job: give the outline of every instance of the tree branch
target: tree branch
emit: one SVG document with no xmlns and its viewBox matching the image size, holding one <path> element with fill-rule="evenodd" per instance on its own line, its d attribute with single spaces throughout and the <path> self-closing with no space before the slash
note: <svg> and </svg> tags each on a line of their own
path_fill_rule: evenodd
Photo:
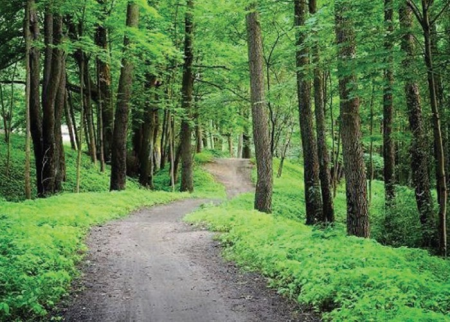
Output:
<svg viewBox="0 0 450 322">
<path fill-rule="evenodd" d="M 417 19 L 422 26 L 423 26 L 423 19 L 422 17 L 419 9 L 413 0 L 407 0 L 407 4 L 412 10 Z"/>
<path fill-rule="evenodd" d="M 431 25 L 433 25 L 440 17 L 450 6 L 450 1 L 448 1 L 441 10 L 431 21 Z"/>
</svg>

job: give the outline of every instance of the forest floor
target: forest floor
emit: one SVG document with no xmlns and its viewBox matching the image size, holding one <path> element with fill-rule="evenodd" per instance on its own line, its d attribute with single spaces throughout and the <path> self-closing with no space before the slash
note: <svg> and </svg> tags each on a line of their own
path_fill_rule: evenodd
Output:
<svg viewBox="0 0 450 322">
<path fill-rule="evenodd" d="M 312 314 L 303 312 L 295 302 L 289 301 L 277 294 L 275 290 L 268 289 L 266 279 L 255 273 L 243 272 L 232 263 L 222 260 L 220 244 L 213 239 L 213 234 L 182 222 L 182 218 L 202 205 L 213 200 L 190 199 L 162 206 L 141 210 L 124 219 L 93 229 L 88 239 L 89 252 L 83 265 L 83 276 L 74 287 L 71 300 L 62 314 L 66 321 L 143 321 L 162 322 L 259 321 L 311 321 L 318 320 Z M 205 168 L 227 187 L 228 198 L 253 190 L 251 179 L 251 166 L 248 161 L 233 159 L 211 162 Z"/>
</svg>

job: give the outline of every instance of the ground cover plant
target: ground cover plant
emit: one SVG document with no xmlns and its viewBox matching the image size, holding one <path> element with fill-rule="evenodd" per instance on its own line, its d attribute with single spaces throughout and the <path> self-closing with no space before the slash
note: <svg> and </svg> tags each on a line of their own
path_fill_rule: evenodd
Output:
<svg viewBox="0 0 450 322">
<path fill-rule="evenodd" d="M 345 213 L 337 212 L 338 222 L 335 226 L 324 229 L 303 225 L 304 215 L 297 209 L 303 209 L 299 196 L 302 190 L 295 177 L 302 173 L 300 166 L 288 162 L 285 166 L 285 175 L 275 181 L 274 202 L 274 215 L 262 214 L 252 210 L 253 194 L 243 195 L 219 207 L 209 206 L 186 217 L 186 221 L 193 223 L 206 223 L 209 228 L 222 233 L 219 238 L 226 247 L 225 252 L 226 257 L 247 268 L 261 271 L 279 291 L 322 313 L 325 319 L 337 321 L 439 321 L 450 320 L 450 262 L 434 257 L 424 250 L 392 247 L 384 246 L 375 240 L 369 240 L 346 236 L 344 224 Z M 382 198 L 384 192 L 375 183 L 372 211 L 384 214 L 377 200 Z M 381 239 L 385 218 L 379 215 L 372 217 L 373 231 L 381 233 L 377 236 Z M 345 200 L 341 189 L 337 197 L 336 206 L 345 208 Z M 404 227 L 405 232 L 411 234 L 417 233 L 414 227 Z"/>
</svg>

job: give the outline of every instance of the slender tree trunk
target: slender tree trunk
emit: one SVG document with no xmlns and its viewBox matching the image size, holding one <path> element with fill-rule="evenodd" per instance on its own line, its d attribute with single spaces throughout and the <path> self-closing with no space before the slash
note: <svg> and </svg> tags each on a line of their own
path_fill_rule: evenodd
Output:
<svg viewBox="0 0 450 322">
<path fill-rule="evenodd" d="M 367 186 L 365 168 L 361 138 L 361 122 L 359 114 L 360 103 L 359 98 L 355 96 L 352 92 L 357 83 L 357 79 L 354 73 L 349 74 L 347 71 L 351 69 L 352 60 L 356 57 L 355 32 L 351 20 L 348 16 L 352 14 L 354 5 L 348 0 L 338 0 L 335 4 L 337 42 L 339 49 L 338 57 L 339 89 L 341 102 L 340 107 L 342 122 L 341 120 L 342 132 L 341 130 L 346 182 L 347 210 L 347 230 L 348 234 L 366 238 L 370 237 L 369 216 L 367 194 Z"/>
<path fill-rule="evenodd" d="M 277 174 L 278 179 L 279 178 L 281 178 L 283 171 L 284 164 L 288 150 L 290 146 L 293 132 L 293 127 L 292 125 L 292 130 L 290 131 L 285 143 L 282 153 L 280 162 Z"/>
<path fill-rule="evenodd" d="M 77 160 L 76 179 L 76 193 L 80 193 L 81 179 L 81 175 L 82 157 L 84 126 L 83 126 L 85 114 L 84 113 L 85 110 L 84 105 L 85 100 L 84 99 L 84 89 L 85 87 L 84 82 L 85 76 L 84 78 L 85 68 L 84 63 L 79 64 L 80 72 L 80 104 L 81 102 L 80 110 L 81 110 L 79 130 L 80 131 L 79 135 L 78 146 Z"/>
<path fill-rule="evenodd" d="M 392 137 L 394 113 L 393 99 L 394 83 L 394 79 L 393 38 L 394 26 L 393 17 L 394 15 L 393 0 L 384 0 L 384 16 L 386 27 L 386 37 L 384 43 L 384 47 L 386 52 L 384 76 L 383 114 L 383 146 L 384 168 L 385 193 L 386 205 L 390 206 L 395 197 L 395 143 Z"/>
<path fill-rule="evenodd" d="M 25 172 L 24 176 L 25 182 L 25 194 L 27 199 L 32 199 L 30 170 L 31 166 L 31 121 L 30 117 L 31 97 L 31 61 L 32 36 L 31 22 L 32 14 L 35 4 L 34 0 L 27 0 L 26 4 L 24 24 L 24 35 L 26 51 L 25 55 L 26 79 L 26 129 L 25 152 L 26 157 L 25 162 Z"/>
<path fill-rule="evenodd" d="M 40 50 L 38 44 L 40 32 L 39 24 L 39 20 L 35 2 L 33 1 L 30 7 L 30 29 L 32 40 L 30 52 L 30 130 L 32 135 L 36 172 L 36 180 L 38 196 L 42 196 L 43 192 L 42 177 L 42 163 L 43 155 L 42 130 L 42 121 L 40 99 Z"/>
<path fill-rule="evenodd" d="M 101 85 L 101 78 L 99 69 L 98 58 L 97 61 L 97 79 L 98 101 L 97 119 L 98 139 L 98 146 L 97 150 L 100 161 L 100 171 L 103 172 L 105 171 L 105 160 L 104 131 L 103 114 L 104 104 Z"/>
<path fill-rule="evenodd" d="M 372 184 L 374 180 L 374 164 L 373 160 L 374 144 L 374 137 L 373 139 L 374 131 L 374 112 L 375 90 L 375 84 L 373 84 L 372 87 L 372 91 L 370 103 L 370 147 L 369 152 L 370 156 L 369 167 L 369 186 L 368 184 L 369 190 L 369 207 L 370 207 L 372 200 Z"/>
<path fill-rule="evenodd" d="M 322 219 L 322 215 L 323 207 L 320 193 L 319 164 L 316 139 L 315 138 L 313 122 L 313 113 L 311 103 L 311 81 L 308 79 L 309 75 L 308 68 L 310 68 L 309 49 L 306 43 L 307 37 L 305 32 L 300 31 L 297 35 L 297 40 L 296 47 L 299 48 L 296 52 L 297 82 L 299 111 L 302 147 L 303 147 L 305 195 L 306 213 L 306 224 L 311 225 Z M 295 26 L 300 27 L 305 27 L 308 11 L 308 4 L 302 0 L 294 0 L 295 10 Z"/>
<path fill-rule="evenodd" d="M 66 82 L 67 84 L 66 75 L 66 56 L 64 53 L 62 57 L 60 79 L 58 93 L 55 102 L 55 127 L 54 129 L 56 153 L 55 154 L 55 193 L 63 190 L 62 184 L 66 179 L 65 154 L 61 127 L 64 108 L 66 97 Z"/>
<path fill-rule="evenodd" d="M 101 116 L 103 128 L 101 132 L 103 136 L 103 151 L 105 162 L 109 163 L 111 160 L 111 150 L 113 137 L 114 119 L 114 109 L 111 92 L 111 74 L 109 62 L 101 59 L 97 59 L 97 66 L 99 82 L 98 86 L 99 86 L 101 97 L 99 104 L 101 104 Z M 108 0 L 96 0 L 102 7 L 101 16 L 101 20 L 96 29 L 95 41 L 97 46 L 102 50 L 104 54 L 109 54 L 108 37 L 108 31 L 104 25 L 104 21 L 106 20 Z"/>
<path fill-rule="evenodd" d="M 126 187 L 126 163 L 127 151 L 126 147 L 129 112 L 129 102 L 131 97 L 133 74 L 133 64 L 127 57 L 126 53 L 130 44 L 130 40 L 127 35 L 124 38 L 124 47 L 125 54 L 122 60 L 122 65 L 119 83 L 119 85 L 116 112 L 115 117 L 112 152 L 112 160 L 111 177 L 110 190 L 124 190 Z M 127 19 L 126 26 L 132 28 L 138 28 L 139 16 L 139 6 L 135 3 L 129 0 L 127 10 Z"/>
<path fill-rule="evenodd" d="M 438 101 L 432 51 L 431 34 L 431 24 L 429 12 L 432 1 L 428 0 L 422 0 L 422 20 L 421 24 L 423 29 L 425 53 L 425 63 L 427 67 L 427 70 L 430 99 L 432 114 L 435 152 L 437 181 L 437 189 L 439 208 L 439 250 L 441 255 L 446 257 L 447 253 L 447 229 L 446 225 L 447 207 L 447 201 L 448 197 L 445 168 L 445 155 L 444 151 Z"/>
<path fill-rule="evenodd" d="M 77 143 L 74 126 L 75 121 L 72 118 L 71 113 L 70 115 L 69 96 L 68 92 L 66 89 L 65 97 L 64 110 L 66 122 L 66 126 L 67 125 L 70 138 L 71 146 L 72 150 L 78 150 Z"/>
<path fill-rule="evenodd" d="M 272 209 L 273 171 L 272 157 L 268 124 L 267 105 L 265 98 L 264 71 L 263 49 L 260 20 L 255 2 L 250 6 L 246 17 L 248 44 L 248 52 L 250 72 L 251 101 L 252 105 L 253 127 L 253 135 L 255 146 L 257 169 L 257 181 L 255 199 L 255 209 L 263 212 L 270 213 Z"/>
<path fill-rule="evenodd" d="M 430 246 L 432 241 L 432 228 L 434 220 L 433 207 L 433 202 L 431 192 L 430 177 L 428 167 L 429 162 L 428 157 L 427 144 L 420 97 L 419 86 L 413 77 L 415 66 L 415 38 L 412 32 L 413 25 L 412 10 L 407 6 L 406 1 L 401 7 L 399 12 L 401 29 L 405 31 L 402 40 L 402 49 L 406 55 L 403 61 L 403 67 L 406 72 L 405 87 L 406 101 L 409 119 L 410 129 L 412 133 L 411 156 L 411 165 L 413 182 L 415 189 L 416 202 L 420 215 L 420 219 L 423 229 L 423 246 Z"/>
<path fill-rule="evenodd" d="M 72 120 L 73 124 L 73 131 L 75 139 L 75 141 L 77 145 L 77 150 L 79 149 L 80 141 L 79 135 L 76 122 L 75 112 L 72 99 L 72 95 L 70 91 L 67 91 L 68 97 L 68 104 L 70 116 Z M 81 97 L 81 93 L 80 91 L 80 95 Z"/>
<path fill-rule="evenodd" d="M 94 121 L 92 103 L 92 84 L 89 69 L 89 60 L 84 53 L 82 55 L 84 63 L 85 69 L 85 83 L 87 87 L 86 89 L 85 98 L 86 101 L 85 104 L 86 128 L 88 148 L 91 160 L 96 166 L 97 162 L 97 154 Z"/>
<path fill-rule="evenodd" d="M 146 91 L 151 94 L 151 98 L 147 104 L 143 115 L 142 134 L 142 145 L 138 156 L 139 158 L 139 181 L 142 186 L 148 188 L 153 189 L 153 153 L 154 147 L 155 121 L 155 114 L 157 113 L 157 109 L 155 106 L 155 93 L 151 93 L 154 91 L 156 83 L 156 77 L 152 76 L 148 76 Z"/>
<path fill-rule="evenodd" d="M 193 180 L 193 162 L 191 142 L 192 130 L 190 123 L 192 106 L 193 104 L 193 91 L 194 81 L 193 66 L 194 54 L 193 50 L 194 32 L 194 15 L 193 17 L 194 4 L 194 0 L 187 0 L 187 10 L 185 18 L 185 59 L 183 71 L 182 92 L 182 107 L 185 112 L 185 114 L 182 120 L 180 137 L 181 141 L 181 158 L 182 162 L 181 179 L 181 185 L 180 189 L 183 193 L 187 191 L 192 193 L 194 191 Z"/>
<path fill-rule="evenodd" d="M 313 59 L 315 67 L 314 72 L 314 93 L 315 105 L 316 127 L 319 165 L 323 210 L 322 221 L 330 223 L 334 222 L 334 210 L 333 197 L 331 187 L 332 182 L 330 170 L 330 158 L 327 145 L 327 141 L 325 111 L 325 101 L 324 78 L 322 70 L 320 68 L 320 51 L 318 41 L 314 42 L 313 55 Z M 317 12 L 317 4 L 316 0 L 310 0 L 309 3 L 311 14 L 315 15 Z"/>
</svg>

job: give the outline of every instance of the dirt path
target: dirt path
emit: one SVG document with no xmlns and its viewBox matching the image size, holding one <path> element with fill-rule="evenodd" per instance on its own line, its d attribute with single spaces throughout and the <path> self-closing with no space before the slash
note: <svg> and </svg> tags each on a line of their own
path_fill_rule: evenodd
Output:
<svg viewBox="0 0 450 322">
<path fill-rule="evenodd" d="M 231 263 L 224 263 L 220 256 L 220 247 L 209 232 L 196 230 L 180 221 L 183 216 L 199 207 L 206 200 L 186 200 L 137 212 L 129 217 L 92 230 L 88 243 L 90 250 L 83 270 L 84 274 L 79 283 L 83 290 L 74 294 L 71 302 L 63 314 L 66 321 L 103 321 L 200 322 L 218 321 L 223 322 L 242 321 L 309 321 L 314 319 L 309 314 L 298 314 L 296 305 L 283 299 L 272 290 L 267 290 L 265 280 L 255 274 L 241 272 Z M 232 176 L 239 177 L 240 162 L 230 161 L 233 165 L 221 161 L 215 167 L 231 168 Z M 235 187 L 229 194 L 233 195 L 239 188 Z"/>
<path fill-rule="evenodd" d="M 251 180 L 251 176 L 252 166 L 249 160 L 241 159 L 217 159 L 213 162 L 206 164 L 205 168 L 216 177 L 218 181 L 225 185 L 228 197 L 232 198 L 242 193 L 253 191 L 254 187 Z"/>
</svg>

